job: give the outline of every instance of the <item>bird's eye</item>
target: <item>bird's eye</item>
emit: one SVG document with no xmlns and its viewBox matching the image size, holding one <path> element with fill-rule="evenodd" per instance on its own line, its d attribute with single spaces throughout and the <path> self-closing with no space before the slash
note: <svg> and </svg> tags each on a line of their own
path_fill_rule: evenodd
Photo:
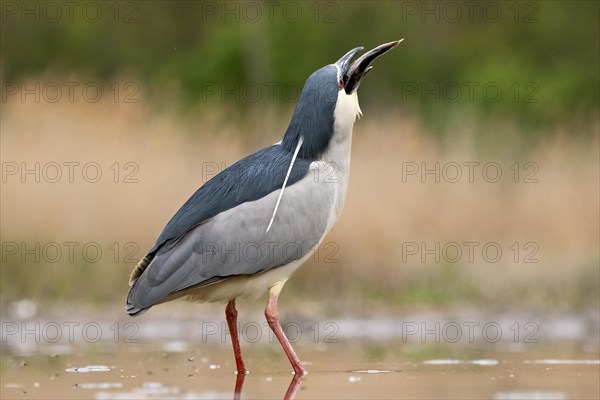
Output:
<svg viewBox="0 0 600 400">
<path fill-rule="evenodd" d="M 339 90 L 340 88 L 341 90 L 344 86 L 344 83 L 343 78 L 339 78 L 338 83 Z"/>
</svg>

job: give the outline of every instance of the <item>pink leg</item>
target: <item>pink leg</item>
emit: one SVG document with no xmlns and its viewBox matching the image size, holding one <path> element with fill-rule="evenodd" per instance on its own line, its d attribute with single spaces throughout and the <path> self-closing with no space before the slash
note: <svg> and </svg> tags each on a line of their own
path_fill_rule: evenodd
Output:
<svg viewBox="0 0 600 400">
<path fill-rule="evenodd" d="M 249 373 L 244 364 L 239 343 L 238 333 L 237 326 L 237 310 L 235 306 L 235 298 L 234 300 L 229 301 L 226 307 L 226 317 L 232 341 L 236 364 L 237 370 L 237 374 L 245 375 Z"/>
<path fill-rule="evenodd" d="M 279 323 L 278 318 L 277 302 L 278 296 L 278 290 L 274 292 L 272 289 L 265 310 L 266 320 L 283 348 L 297 376 L 303 376 L 307 374 L 306 370 L 302 366 L 300 361 L 286 337 Z"/>
</svg>

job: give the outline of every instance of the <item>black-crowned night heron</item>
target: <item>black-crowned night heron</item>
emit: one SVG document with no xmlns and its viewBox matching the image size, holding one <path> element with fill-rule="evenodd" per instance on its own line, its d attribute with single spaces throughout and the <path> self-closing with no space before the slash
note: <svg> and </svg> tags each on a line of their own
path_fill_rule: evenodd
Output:
<svg viewBox="0 0 600 400">
<path fill-rule="evenodd" d="M 152 248 L 132 271 L 126 309 L 129 315 L 139 315 L 155 305 L 184 296 L 195 302 L 226 302 L 226 316 L 232 340 L 238 374 L 247 374 L 240 350 L 237 328 L 237 312 L 234 301 L 238 298 L 257 298 L 268 289 L 269 296 L 265 311 L 266 320 L 281 344 L 297 376 L 307 374 L 278 322 L 277 298 L 282 288 L 292 273 L 312 255 L 336 221 L 343 207 L 348 184 L 353 123 L 361 113 L 356 91 L 374 59 L 395 47 L 401 41 L 395 41 L 373 48 L 352 63 L 352 58 L 362 47 L 354 48 L 337 61 L 314 72 L 306 82 L 288 128 L 281 141 L 240 160 L 214 177 L 197 190 L 168 223 Z"/>
</svg>

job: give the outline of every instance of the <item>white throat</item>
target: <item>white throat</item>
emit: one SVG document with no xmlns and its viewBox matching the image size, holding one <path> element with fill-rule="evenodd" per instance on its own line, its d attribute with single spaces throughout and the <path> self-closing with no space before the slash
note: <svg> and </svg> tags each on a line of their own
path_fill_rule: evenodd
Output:
<svg viewBox="0 0 600 400">
<path fill-rule="evenodd" d="M 362 112 L 359 105 L 357 93 L 356 91 L 349 95 L 348 96 L 343 89 L 338 92 L 338 97 L 334 114 L 335 124 L 334 128 L 336 132 L 338 128 L 344 130 L 346 124 L 350 124 L 350 132 L 357 116 L 358 117 L 362 116 Z"/>
<path fill-rule="evenodd" d="M 341 212 L 344 203 L 348 185 L 350 166 L 352 135 L 352 129 L 357 116 L 363 115 L 359 106 L 356 91 L 348 96 L 343 89 L 338 92 L 338 98 L 334 113 L 334 131 L 327 150 L 322 156 L 320 161 L 321 167 L 325 172 L 324 176 L 328 177 L 326 184 L 333 188 L 335 198 L 334 202 L 333 217 L 330 221 L 330 228 Z"/>
<path fill-rule="evenodd" d="M 352 133 L 354 123 L 357 117 L 362 115 L 358 101 L 357 92 L 347 95 L 343 89 L 338 92 L 338 97 L 334 113 L 334 125 L 333 134 L 327 150 L 321 158 L 323 161 L 335 163 L 341 167 L 346 165 L 349 167 Z"/>
</svg>

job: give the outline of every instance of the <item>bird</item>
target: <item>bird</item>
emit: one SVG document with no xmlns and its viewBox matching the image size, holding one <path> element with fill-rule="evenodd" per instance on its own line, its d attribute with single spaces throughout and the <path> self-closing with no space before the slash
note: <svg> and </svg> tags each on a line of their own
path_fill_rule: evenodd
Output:
<svg viewBox="0 0 600 400">
<path fill-rule="evenodd" d="M 190 197 L 168 222 L 154 245 L 135 267 L 130 276 L 125 311 L 131 316 L 139 316 L 155 305 L 183 297 L 195 302 L 226 302 L 225 314 L 232 341 L 237 374 L 248 374 L 241 352 L 238 333 L 236 299 L 256 299 L 268 291 L 265 318 L 288 358 L 296 376 L 303 376 L 307 373 L 283 331 L 278 318 L 278 297 L 286 281 L 316 250 L 339 217 L 345 201 L 350 169 L 352 131 L 356 118 L 362 115 L 356 92 L 374 60 L 398 45 L 403 39 L 377 46 L 353 61 L 354 56 L 365 48 L 354 47 L 334 63 L 324 66 L 311 74 L 304 85 L 288 126 L 281 140 L 238 161 L 208 180 Z"/>
</svg>

